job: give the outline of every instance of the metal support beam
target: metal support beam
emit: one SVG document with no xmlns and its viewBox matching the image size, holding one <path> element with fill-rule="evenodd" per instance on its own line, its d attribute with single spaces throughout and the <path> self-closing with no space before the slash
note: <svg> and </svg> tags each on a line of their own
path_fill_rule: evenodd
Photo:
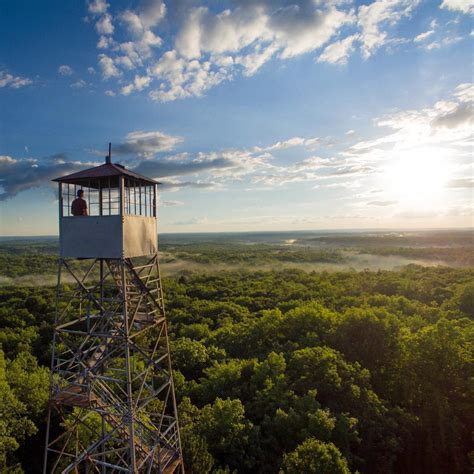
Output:
<svg viewBox="0 0 474 474">
<path fill-rule="evenodd" d="M 83 270 L 78 270 L 64 259 L 60 259 L 58 269 L 57 302 L 51 367 L 50 394 L 43 473 L 77 472 L 184 473 L 165 314 L 157 254 L 145 263 L 135 264 L 132 259 L 98 259 Z M 63 268 L 73 278 L 74 284 L 66 286 L 61 281 Z M 159 402 L 162 412 L 150 411 L 151 400 Z"/>
</svg>

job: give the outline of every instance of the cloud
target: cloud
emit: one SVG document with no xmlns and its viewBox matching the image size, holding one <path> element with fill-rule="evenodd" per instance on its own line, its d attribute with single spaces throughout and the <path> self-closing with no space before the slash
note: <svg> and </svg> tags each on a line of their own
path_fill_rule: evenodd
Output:
<svg viewBox="0 0 474 474">
<path fill-rule="evenodd" d="M 138 173 L 157 178 L 184 175 L 225 168 L 230 168 L 235 166 L 235 162 L 223 157 L 222 157 L 205 160 L 193 159 L 195 160 L 172 161 L 164 159 L 159 159 L 142 161 L 135 169 Z"/>
<path fill-rule="evenodd" d="M 466 14 L 474 12 L 474 0 L 443 0 L 440 6 L 440 8 L 449 10 L 457 12 L 459 11 Z"/>
<path fill-rule="evenodd" d="M 9 87 L 9 88 L 18 89 L 24 87 L 33 83 L 31 79 L 18 76 L 14 76 L 10 74 L 5 71 L 0 71 L 0 88 Z"/>
<path fill-rule="evenodd" d="M 112 18 L 110 14 L 106 13 L 105 14 L 101 16 L 99 20 L 96 23 L 96 29 L 99 34 L 104 35 L 110 35 L 114 33 L 114 27 L 112 23 Z"/>
<path fill-rule="evenodd" d="M 433 119 L 432 124 L 435 128 L 443 127 L 452 128 L 450 129 L 457 128 L 466 124 L 473 124 L 474 120 L 472 104 L 466 103 L 462 103 L 454 105 L 449 111 L 437 116 Z"/>
<path fill-rule="evenodd" d="M 379 201 L 371 201 L 366 204 L 369 206 L 378 206 L 383 207 L 390 206 L 394 205 L 398 203 L 397 201 L 385 200 L 381 200 Z"/>
<path fill-rule="evenodd" d="M 327 46 L 317 60 L 319 62 L 326 62 L 334 64 L 346 64 L 349 56 L 354 48 L 353 46 L 354 42 L 358 37 L 358 35 L 347 36 L 345 39 L 343 39 L 335 42 Z"/>
<path fill-rule="evenodd" d="M 135 131 L 128 134 L 127 135 L 124 143 L 114 146 L 114 154 L 125 155 L 133 155 L 145 158 L 149 158 L 160 152 L 170 151 L 183 141 L 183 138 L 178 136 L 169 135 L 159 131 Z"/>
<path fill-rule="evenodd" d="M 179 57 L 175 51 L 167 51 L 153 67 L 148 69 L 148 74 L 160 80 L 161 84 L 160 88 L 153 90 L 149 95 L 151 99 L 162 102 L 166 102 L 193 96 L 200 96 L 210 88 L 217 85 L 228 78 L 226 70 L 222 68 L 216 71 L 212 70 L 210 61 L 201 62 L 194 60 L 189 62 Z"/>
<path fill-rule="evenodd" d="M 58 73 L 63 76 L 69 76 L 73 74 L 74 72 L 72 68 L 68 65 L 60 65 L 58 69 Z"/>
<path fill-rule="evenodd" d="M 459 42 L 463 40 L 463 36 L 448 36 L 446 37 L 441 39 L 424 45 L 424 48 L 429 51 L 434 50 L 441 49 L 442 47 L 446 47 Z"/>
<path fill-rule="evenodd" d="M 218 184 L 213 182 L 193 181 L 166 180 L 162 180 L 160 183 L 159 190 L 161 191 L 174 192 L 178 191 L 183 188 L 199 189 L 210 190 L 218 188 L 219 186 Z"/>
<path fill-rule="evenodd" d="M 96 28 L 100 36 L 97 48 L 108 51 L 106 57 L 99 56 L 99 63 L 105 79 L 125 75 L 126 83 L 120 79 L 120 91 L 124 96 L 150 88 L 149 97 L 159 103 L 201 96 L 211 89 L 240 75 L 251 76 L 272 59 L 281 61 L 320 50 L 316 61 L 341 65 L 346 63 L 350 55 L 360 48 L 366 60 L 380 48 L 397 45 L 410 40 L 391 36 L 391 31 L 404 18 L 409 17 L 421 0 L 378 0 L 370 4 L 354 7 L 351 1 L 281 0 L 234 0 L 224 9 L 219 3 L 207 8 L 200 0 L 168 3 L 169 11 L 163 0 L 144 0 L 137 7 L 111 13 L 105 1 L 89 2 L 89 12 L 97 19 Z M 126 32 L 126 40 L 114 38 L 114 22 L 119 23 Z M 164 40 L 156 33 L 161 27 L 169 39 L 166 49 L 161 49 Z M 432 34 L 431 30 L 417 36 L 414 42 L 421 42 Z M 432 49 L 440 46 L 441 42 L 423 46 Z M 135 84 L 135 76 L 146 86 L 140 87 Z M 431 24 L 433 31 L 437 24 Z"/>
<path fill-rule="evenodd" d="M 129 84 L 126 86 L 122 87 L 121 91 L 122 95 L 129 95 L 131 92 L 136 91 L 140 91 L 149 86 L 150 82 L 151 82 L 151 78 L 146 76 L 140 76 L 136 75 L 133 82 Z"/>
<path fill-rule="evenodd" d="M 401 18 L 410 14 L 420 1 L 416 0 L 378 0 L 368 5 L 363 5 L 359 7 L 358 16 L 358 25 L 361 29 L 360 38 L 362 45 L 362 53 L 365 58 L 368 58 L 388 40 L 388 33 L 382 29 L 383 26 L 396 24 Z"/>
<path fill-rule="evenodd" d="M 111 90 L 106 90 L 105 92 L 105 96 L 106 95 L 110 97 L 114 97 L 116 96 L 115 92 L 114 92 Z"/>
<path fill-rule="evenodd" d="M 440 100 L 432 106 L 417 110 L 408 110 L 395 113 L 375 120 L 375 124 L 379 127 L 389 129 L 389 132 L 375 139 L 356 143 L 349 148 L 346 152 L 348 156 L 369 154 L 376 152 L 382 152 L 388 148 L 396 146 L 398 150 L 438 146 L 464 146 L 469 143 L 472 138 L 472 127 L 474 119 L 472 111 L 473 88 L 472 84 L 460 84 L 455 90 L 450 100 Z"/>
<path fill-rule="evenodd" d="M 168 8 L 163 0 L 142 0 L 137 7 L 122 9 L 114 3 L 109 4 L 103 0 L 95 0 L 88 3 L 89 12 L 96 21 L 96 29 L 99 36 L 97 47 L 108 54 L 99 54 L 98 60 L 104 79 L 118 78 L 119 91 L 123 96 L 149 89 L 148 95 L 151 100 L 165 102 L 201 96 L 211 89 L 240 75 L 252 76 L 270 61 L 284 61 L 297 56 L 315 52 L 317 62 L 338 65 L 346 64 L 351 55 L 360 50 L 364 58 L 368 59 L 380 48 L 392 48 L 412 41 L 427 50 L 439 48 L 460 41 L 461 37 L 450 37 L 431 42 L 427 41 L 433 34 L 437 25 L 433 19 L 429 30 L 418 35 L 413 39 L 395 37 L 393 32 L 402 20 L 410 17 L 421 0 L 377 0 L 369 4 L 354 5 L 352 1 L 338 0 L 324 2 L 320 0 L 233 0 L 224 6 L 220 1 L 209 7 L 200 0 L 182 0 L 178 2 L 168 2 Z M 471 11 L 464 0 L 444 0 L 442 7 L 466 11 Z M 165 49 L 161 31 L 167 40 Z"/>
<path fill-rule="evenodd" d="M 84 80 L 80 79 L 70 85 L 71 88 L 79 89 L 83 88 L 88 85 L 87 84 Z"/>
<path fill-rule="evenodd" d="M 120 70 L 131 71 L 149 86 L 153 83 L 158 83 L 149 94 L 152 100 L 163 102 L 203 95 L 207 90 L 225 81 L 233 79 L 238 71 L 248 76 L 255 74 L 264 64 L 274 57 L 286 59 L 313 51 L 322 46 L 338 33 L 342 27 L 355 21 L 354 10 L 341 8 L 335 3 L 317 3 L 309 0 L 301 1 L 290 4 L 283 0 L 250 2 L 245 0 L 235 1 L 233 9 L 218 10 L 192 4 L 171 18 L 177 21 L 173 46 L 156 57 L 153 50 L 164 43 L 153 29 L 160 25 L 166 16 L 167 10 L 163 0 L 147 0 L 136 9 L 127 9 L 114 16 L 125 26 L 129 39 L 120 43 L 111 38 L 114 32 L 111 15 L 108 11 L 108 3 L 89 4 L 89 12 L 100 17 L 95 26 L 101 37 L 98 44 L 99 49 L 109 49 L 107 57 L 99 56 L 99 64 L 104 73 L 104 78 L 117 77 Z M 142 90 L 133 81 L 121 86 L 122 94 L 127 95 L 134 91 Z M 343 44 L 349 50 L 349 39 Z"/>
<path fill-rule="evenodd" d="M 35 159 L 16 159 L 9 156 L 0 156 L 0 185 L 3 189 L 3 193 L 0 196 L 0 202 L 9 199 L 21 192 L 45 185 L 54 178 L 81 170 L 88 166 L 94 166 L 94 163 L 72 162 L 65 161 L 66 156 L 63 154 L 58 154 L 51 157 L 48 157 L 40 161 Z"/>
<path fill-rule="evenodd" d="M 203 224 L 207 222 L 207 218 L 199 218 L 195 217 L 197 218 L 192 218 L 173 222 L 169 225 L 184 226 Z"/>
<path fill-rule="evenodd" d="M 449 188 L 466 188 L 470 189 L 474 188 L 474 178 L 470 177 L 466 178 L 456 178 L 449 181 L 446 186 Z"/>
<path fill-rule="evenodd" d="M 456 87 L 456 88 L 453 95 L 459 100 L 462 102 L 470 103 L 474 102 L 474 84 L 470 83 L 463 83 Z"/>
<path fill-rule="evenodd" d="M 108 56 L 104 54 L 99 54 L 99 65 L 101 69 L 102 73 L 104 79 L 108 79 L 112 77 L 116 77 L 121 75 L 120 71 L 115 65 L 113 59 Z"/>
<path fill-rule="evenodd" d="M 420 42 L 424 41 L 428 38 L 433 35 L 435 31 L 433 30 L 429 30 L 427 31 L 422 33 L 416 36 L 414 39 L 415 42 Z"/>
<path fill-rule="evenodd" d="M 439 217 L 443 215 L 443 211 L 439 210 L 416 210 L 412 209 L 410 210 L 406 210 L 395 214 L 394 217 L 406 219 L 417 219 L 415 220 L 433 218 Z"/>
<path fill-rule="evenodd" d="M 353 134 L 346 135 L 331 149 L 331 142 L 328 138 L 294 136 L 263 146 L 192 153 L 176 149 L 183 141 L 182 137 L 158 131 L 134 131 L 127 134 L 122 142 L 113 146 L 113 155 L 124 157 L 123 162 L 128 168 L 163 181 L 161 189 L 167 192 L 175 192 L 186 188 L 206 190 L 215 190 L 230 186 L 244 185 L 254 190 L 269 190 L 288 185 L 297 186 L 304 182 L 307 188 L 338 188 L 351 199 L 357 197 L 368 206 L 389 206 L 396 203 L 392 195 L 372 194 L 368 191 L 357 196 L 347 194 L 349 188 L 373 189 L 377 179 L 385 179 L 386 171 L 390 169 L 392 161 L 397 159 L 418 160 L 418 154 L 423 158 L 423 163 L 430 163 L 430 157 L 433 153 L 435 161 L 456 156 L 459 161 L 458 166 L 446 179 L 448 189 L 472 187 L 472 180 L 465 176 L 469 171 L 465 164 L 472 141 L 472 103 L 474 88 L 472 84 L 464 83 L 455 88 L 451 95 L 419 109 L 398 111 L 373 120 L 378 136 L 346 146 L 347 141 L 353 142 Z M 49 159 L 41 160 L 17 160 L 13 158 L 4 158 L 6 169 L 14 160 L 15 166 L 14 173 L 7 173 L 6 186 L 0 181 L 0 187 L 6 190 L 4 199 L 40 183 L 41 179 L 38 175 L 55 176 L 65 172 L 66 164 Z M 71 171 L 83 168 L 85 163 L 71 164 Z M 422 176 L 424 164 L 418 167 Z M 1 180 L 5 171 L 0 168 Z M 319 155 L 313 154 L 316 147 Z M 102 156 L 102 152 L 92 152 Z M 462 176 L 453 180 L 453 176 Z"/>
<path fill-rule="evenodd" d="M 92 0 L 88 2 L 88 11 L 94 15 L 98 15 L 102 14 L 106 12 L 109 6 L 105 0 Z"/>
<path fill-rule="evenodd" d="M 289 139 L 283 141 L 279 141 L 273 144 L 263 148 L 259 147 L 254 148 L 255 151 L 270 151 L 281 150 L 290 148 L 295 147 L 306 147 L 311 149 L 315 147 L 321 143 L 321 139 L 317 137 L 309 138 L 304 138 L 296 136 Z"/>
<path fill-rule="evenodd" d="M 88 2 L 88 10 L 94 18 L 96 18 L 95 28 L 98 34 L 101 35 L 97 46 L 100 49 L 106 49 L 113 45 L 114 42 L 111 36 L 115 30 L 112 20 L 113 20 L 112 16 L 108 11 L 110 5 L 104 0 L 92 0 Z M 120 75 L 114 64 L 112 59 L 104 55 L 99 55 L 99 65 L 102 71 L 104 79 L 112 78 Z"/>
<path fill-rule="evenodd" d="M 184 202 L 175 200 L 164 200 L 162 201 L 160 200 L 159 204 L 164 207 L 168 207 L 181 206 L 185 203 Z"/>
</svg>

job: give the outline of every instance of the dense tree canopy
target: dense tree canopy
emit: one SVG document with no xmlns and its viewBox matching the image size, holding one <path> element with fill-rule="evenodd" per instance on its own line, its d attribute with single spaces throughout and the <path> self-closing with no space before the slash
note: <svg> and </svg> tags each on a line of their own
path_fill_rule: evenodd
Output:
<svg viewBox="0 0 474 474">
<path fill-rule="evenodd" d="M 317 473 L 463 473 L 472 470 L 469 459 L 473 459 L 472 430 L 474 423 L 474 376 L 473 269 L 408 267 L 400 271 L 311 273 L 296 270 L 186 275 L 165 280 L 165 292 L 186 469 L 191 473 Z M 51 331 L 54 312 L 54 289 L 3 287 L 0 291 L 0 464 L 5 472 L 36 472 L 41 462 L 48 386 Z"/>
</svg>

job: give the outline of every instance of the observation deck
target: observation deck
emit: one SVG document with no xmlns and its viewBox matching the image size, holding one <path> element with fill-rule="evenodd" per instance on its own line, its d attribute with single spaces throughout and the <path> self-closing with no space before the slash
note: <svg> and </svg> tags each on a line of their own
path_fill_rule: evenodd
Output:
<svg viewBox="0 0 474 474">
<path fill-rule="evenodd" d="M 156 187 L 158 182 L 127 169 L 123 165 L 111 163 L 109 155 L 105 164 L 55 179 L 58 184 L 59 212 L 60 254 L 62 258 L 103 258 L 110 259 L 139 257 L 157 253 L 157 236 Z M 71 206 L 79 190 L 83 191 L 83 197 L 87 204 L 87 215 L 76 216 L 72 215 Z"/>
</svg>

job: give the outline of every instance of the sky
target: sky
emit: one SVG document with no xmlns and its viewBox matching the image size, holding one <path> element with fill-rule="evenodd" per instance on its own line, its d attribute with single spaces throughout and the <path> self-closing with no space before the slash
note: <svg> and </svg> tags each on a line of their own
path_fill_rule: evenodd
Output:
<svg viewBox="0 0 474 474">
<path fill-rule="evenodd" d="M 383 0 L 357 2 L 349 0 L 232 0 L 228 1 L 160 0 L 79 0 L 71 1 L 1 0 L 0 5 L 0 236 L 57 235 L 57 200 L 51 179 L 102 163 L 109 140 L 112 144 L 112 160 L 160 181 L 159 230 L 163 232 L 207 232 L 279 230 L 473 227 L 473 206 L 473 0 Z"/>
</svg>

